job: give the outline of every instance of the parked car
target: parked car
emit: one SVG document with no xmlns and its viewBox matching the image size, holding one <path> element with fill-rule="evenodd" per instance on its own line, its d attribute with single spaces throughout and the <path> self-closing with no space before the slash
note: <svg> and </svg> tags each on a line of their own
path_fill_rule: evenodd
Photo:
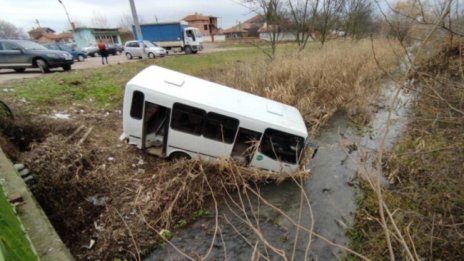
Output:
<svg viewBox="0 0 464 261">
<path fill-rule="evenodd" d="M 26 68 L 39 68 L 42 73 L 48 73 L 52 67 L 53 68 L 62 67 L 65 72 L 71 70 L 71 66 L 74 62 L 71 54 L 67 52 L 55 50 L 50 50 L 43 46 L 34 42 L 26 40 L 0 40 L 0 69 L 13 69 L 18 72 L 24 72 Z"/>
<path fill-rule="evenodd" d="M 143 41 L 145 53 L 146 53 L 148 57 L 153 59 L 156 57 L 164 57 L 167 53 L 167 51 L 163 48 L 155 44 L 148 41 Z M 124 50 L 125 54 L 128 59 L 133 59 L 133 57 L 142 57 L 142 51 L 140 47 L 140 42 L 138 41 L 129 41 L 125 43 Z"/>
<path fill-rule="evenodd" d="M 123 54 L 124 48 L 122 45 L 118 44 L 113 44 L 109 45 L 109 47 L 108 51 L 111 52 L 111 51 L 109 50 L 114 49 L 114 53 L 117 55 L 121 54 L 122 52 Z"/>
<path fill-rule="evenodd" d="M 73 59 L 80 62 L 84 61 L 87 57 L 87 56 L 84 52 L 79 50 L 76 48 L 71 47 L 63 43 L 47 43 L 49 44 L 44 44 L 45 47 L 52 50 L 58 50 L 65 51 L 69 53 L 73 56 Z"/>
<path fill-rule="evenodd" d="M 107 45 L 107 51 L 109 55 L 119 55 L 123 52 L 123 48 L 115 44 L 109 44 L 111 45 Z M 99 56 L 99 50 L 97 45 L 90 45 L 90 46 L 83 48 L 83 50 L 87 55 L 92 57 Z"/>
<path fill-rule="evenodd" d="M 89 47 L 85 47 L 84 46 L 83 51 L 87 56 L 93 57 L 98 56 L 99 49 L 98 48 L 95 44 L 91 45 L 87 46 Z"/>
</svg>

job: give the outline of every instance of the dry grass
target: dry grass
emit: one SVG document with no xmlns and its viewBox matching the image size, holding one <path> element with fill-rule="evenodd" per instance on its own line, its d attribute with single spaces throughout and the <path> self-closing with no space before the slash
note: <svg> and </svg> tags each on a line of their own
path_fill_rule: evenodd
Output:
<svg viewBox="0 0 464 261">
<path fill-rule="evenodd" d="M 462 131 L 464 127 L 464 105 L 462 40 L 457 39 L 445 43 L 427 60 L 423 61 L 418 70 L 412 75 L 418 83 L 411 91 L 417 92 L 413 113 L 405 136 L 385 158 L 384 166 L 389 180 L 394 183 L 388 190 L 383 190 L 383 196 L 386 203 L 393 212 L 393 219 L 404 236 L 407 246 L 414 255 L 411 259 L 406 253 L 398 238 L 392 237 L 392 245 L 396 258 L 404 260 L 412 259 L 441 260 L 460 260 L 464 255 L 462 244 L 464 239 L 464 186 L 462 182 L 464 155 L 464 137 Z M 376 260 L 384 258 L 387 245 L 385 237 L 381 235 L 382 228 L 379 218 L 377 198 L 369 186 L 364 185 L 365 194 L 357 214 L 357 229 L 352 231 L 356 249 Z M 393 231 L 390 222 L 387 226 Z"/>
<path fill-rule="evenodd" d="M 208 164 L 197 161 L 167 161 L 150 156 L 137 149 L 116 142 L 120 127 L 119 114 L 115 112 L 108 116 L 88 115 L 86 119 L 73 121 L 64 121 L 48 119 L 40 119 L 41 123 L 18 120 L 16 124 L 2 122 L 0 126 L 12 140 L 24 140 L 24 146 L 17 149 L 21 152 L 18 160 L 30 168 L 36 180 L 30 184 L 31 189 L 60 235 L 75 257 L 80 260 L 94 259 L 111 260 L 117 257 L 139 259 L 163 241 L 159 231 L 166 230 L 174 230 L 191 222 L 196 211 L 210 208 L 213 196 L 219 198 L 234 190 L 240 190 L 249 184 L 257 184 L 269 182 L 279 182 L 290 177 L 245 168 L 223 159 L 217 164 Z M 306 171 L 302 171 L 291 178 L 300 179 L 310 174 Z M 97 243 L 90 249 L 86 248 L 93 239 Z M 22 130 L 28 130 L 31 136 L 27 138 Z M 103 121 L 107 124 L 95 124 Z M 87 137 L 88 130 L 92 130 Z"/>
<path fill-rule="evenodd" d="M 221 198 L 231 190 L 247 190 L 252 193 L 248 184 L 280 180 L 274 176 L 241 168 L 225 160 L 217 165 L 205 165 L 195 161 L 187 162 L 168 162 L 151 157 L 138 150 L 115 142 L 121 131 L 120 114 L 115 111 L 106 116 L 100 115 L 75 115 L 75 119 L 69 123 L 40 119 L 31 123 L 24 122 L 19 126 L 8 126 L 6 135 L 14 140 L 22 140 L 25 133 L 17 131 L 26 129 L 29 134 L 38 133 L 38 137 L 30 136 L 16 156 L 30 168 L 36 177 L 36 183 L 32 188 L 36 196 L 60 234 L 77 259 L 97 259 L 108 260 L 118 257 L 138 259 L 146 254 L 161 241 L 160 231 L 177 227 L 189 221 L 195 211 L 211 206 L 211 202 Z M 356 120 L 364 122 L 369 120 L 369 104 L 380 92 L 380 81 L 385 72 L 391 72 L 396 68 L 399 58 L 394 55 L 395 45 L 385 40 L 364 41 L 356 42 L 330 42 L 322 49 L 311 49 L 301 53 L 279 57 L 270 63 L 263 58 L 245 62 L 237 61 L 233 64 L 206 69 L 194 74 L 211 80 L 274 99 L 296 106 L 302 111 L 306 119 L 317 127 L 323 126 L 337 110 L 345 110 Z M 292 221 L 297 228 L 315 237 L 320 237 L 310 229 L 299 227 L 299 222 Z M 93 239 L 97 243 L 90 249 L 85 248 Z M 80 132 L 74 133 L 81 125 L 85 126 Z M 85 133 L 92 128 L 92 132 L 86 138 Z M 281 255 L 281 250 L 275 248 L 276 254 Z M 383 71 L 376 66 L 378 61 L 382 67 Z"/>
<path fill-rule="evenodd" d="M 302 113 L 307 121 L 318 127 L 324 125 L 337 110 L 346 110 L 350 116 L 360 123 L 366 123 L 370 117 L 369 103 L 379 95 L 380 89 L 380 81 L 386 72 L 391 72 L 396 69 L 400 58 L 395 53 L 398 49 L 397 43 L 386 40 L 376 40 L 372 42 L 367 39 L 358 42 L 344 41 L 332 41 L 322 48 L 311 48 L 302 52 L 287 52 L 271 62 L 263 59 L 257 59 L 252 62 L 244 62 L 239 60 L 226 66 L 202 71 L 198 74 L 211 80 L 249 92 L 280 101 L 297 107 Z"/>
</svg>

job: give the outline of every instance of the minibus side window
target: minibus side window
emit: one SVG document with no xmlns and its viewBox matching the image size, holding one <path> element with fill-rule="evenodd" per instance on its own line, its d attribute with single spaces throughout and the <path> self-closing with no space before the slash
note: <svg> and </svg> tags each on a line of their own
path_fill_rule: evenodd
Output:
<svg viewBox="0 0 464 261">
<path fill-rule="evenodd" d="M 209 112 L 206 117 L 205 124 L 202 132 L 204 137 L 215 140 L 224 142 L 229 144 L 233 143 L 236 134 L 238 129 L 239 122 L 237 119 L 219 114 L 213 112 Z"/>
<path fill-rule="evenodd" d="M 276 130 L 272 129 L 266 129 L 262 140 L 260 149 L 263 154 L 273 159 L 293 164 L 296 164 L 298 160 L 301 155 L 304 144 L 304 138 Z"/>
<path fill-rule="evenodd" d="M 175 103 L 173 107 L 172 117 L 171 124 L 171 128 L 180 131 L 185 132 L 196 135 L 201 135 L 202 128 L 204 123 L 204 120 L 206 113 L 204 110 L 179 103 Z"/>
<path fill-rule="evenodd" d="M 134 91 L 133 94 L 131 107 L 130 114 L 131 117 L 138 120 L 142 119 L 143 113 L 144 99 L 144 95 L 142 92 L 138 91 Z"/>
</svg>

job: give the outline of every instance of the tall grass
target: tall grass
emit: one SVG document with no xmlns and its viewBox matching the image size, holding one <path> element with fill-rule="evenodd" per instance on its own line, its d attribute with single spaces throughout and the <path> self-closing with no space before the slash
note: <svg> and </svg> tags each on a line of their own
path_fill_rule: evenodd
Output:
<svg viewBox="0 0 464 261">
<path fill-rule="evenodd" d="M 251 62 L 236 61 L 232 64 L 202 71 L 198 74 L 213 81 L 283 102 L 298 107 L 303 114 L 305 119 L 317 127 L 322 125 L 338 110 L 342 109 L 347 111 L 349 116 L 362 123 L 369 121 L 369 102 L 379 95 L 381 88 L 380 81 L 385 72 L 391 72 L 397 68 L 399 57 L 395 55 L 395 51 L 398 47 L 395 43 L 381 39 L 371 41 L 367 39 L 359 42 L 343 41 L 332 41 L 322 48 L 312 48 L 303 52 L 294 53 L 286 52 L 270 62 L 264 58 L 255 59 Z"/>
<path fill-rule="evenodd" d="M 110 259 L 121 256 L 139 259 L 139 252 L 144 255 L 159 242 L 161 229 L 170 229 L 185 223 L 195 211 L 211 205 L 211 199 L 224 197 L 230 188 L 251 193 L 248 184 L 249 174 L 229 164 L 205 166 L 196 162 L 169 163 L 156 161 L 139 151 L 132 151 L 128 148 L 117 146 L 114 142 L 119 134 L 119 114 L 112 114 L 107 118 L 83 119 L 81 124 L 95 127 L 93 132 L 82 146 L 77 146 L 69 128 L 61 132 L 55 131 L 22 155 L 21 159 L 34 171 L 38 181 L 34 191 L 73 252 L 77 259 L 96 258 Z M 345 110 L 355 119 L 362 122 L 369 119 L 369 104 L 381 91 L 381 80 L 384 73 L 394 71 L 400 58 L 394 55 L 397 46 L 385 40 L 366 40 L 357 42 L 331 41 L 323 49 L 313 48 L 298 53 L 284 52 L 273 61 L 269 61 L 264 57 L 253 57 L 235 56 L 223 64 L 207 66 L 203 70 L 192 72 L 198 76 L 296 106 L 302 111 L 306 120 L 320 128 L 337 110 Z M 164 66 L 179 70 L 181 61 L 205 61 L 205 56 L 181 57 L 161 62 Z M 313 236 L 320 237 L 310 229 L 302 227 L 299 222 L 289 219 L 292 224 L 301 231 L 301 237 Z M 119 67 L 106 69 L 108 74 L 121 70 L 118 82 L 130 77 Z M 92 237 L 96 237 L 96 245 L 88 251 L 82 248 Z M 69 89 L 72 81 L 64 81 L 63 85 Z M 264 238 L 259 238 L 267 247 L 272 248 Z M 268 178 L 256 178 L 255 183 Z M 68 220 L 70 213 L 76 218 Z M 282 250 L 276 249 L 276 254 L 280 255 Z M 103 201 L 102 206 L 93 202 Z M 224 60 L 222 55 L 216 62 Z M 86 72 L 76 72 L 80 76 Z M 148 64 L 137 64 L 142 67 Z M 241 208 L 246 209 L 242 203 Z"/>
<path fill-rule="evenodd" d="M 380 222 L 378 207 L 379 202 L 377 191 L 366 184 L 362 185 L 363 195 L 356 216 L 356 229 L 351 231 L 354 249 L 375 260 L 384 259 L 388 244 L 382 231 L 388 229 L 392 235 L 391 246 L 394 258 L 401 260 L 462 260 L 464 253 L 463 243 L 464 233 L 464 186 L 462 180 L 464 156 L 464 137 L 463 133 L 464 117 L 463 61 L 462 46 L 464 39 L 454 39 L 454 41 L 446 41 L 433 52 L 427 52 L 428 57 L 417 63 L 417 68 L 409 77 L 414 79 L 415 85 L 410 86 L 409 91 L 416 94 L 408 127 L 403 138 L 383 159 L 385 174 L 391 184 L 388 188 L 382 189 L 384 203 L 392 212 L 387 224 Z M 398 232 L 394 230 L 394 225 L 398 228 Z"/>
</svg>

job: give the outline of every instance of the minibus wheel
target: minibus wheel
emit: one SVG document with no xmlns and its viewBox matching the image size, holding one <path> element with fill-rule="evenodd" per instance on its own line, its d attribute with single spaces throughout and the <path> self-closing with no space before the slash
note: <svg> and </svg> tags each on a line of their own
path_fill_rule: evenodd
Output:
<svg viewBox="0 0 464 261">
<path fill-rule="evenodd" d="M 188 154 L 184 152 L 177 151 L 172 153 L 171 153 L 169 157 L 171 161 L 172 160 L 174 161 L 181 160 L 187 160 L 191 159 L 190 155 L 188 155 Z"/>
</svg>

